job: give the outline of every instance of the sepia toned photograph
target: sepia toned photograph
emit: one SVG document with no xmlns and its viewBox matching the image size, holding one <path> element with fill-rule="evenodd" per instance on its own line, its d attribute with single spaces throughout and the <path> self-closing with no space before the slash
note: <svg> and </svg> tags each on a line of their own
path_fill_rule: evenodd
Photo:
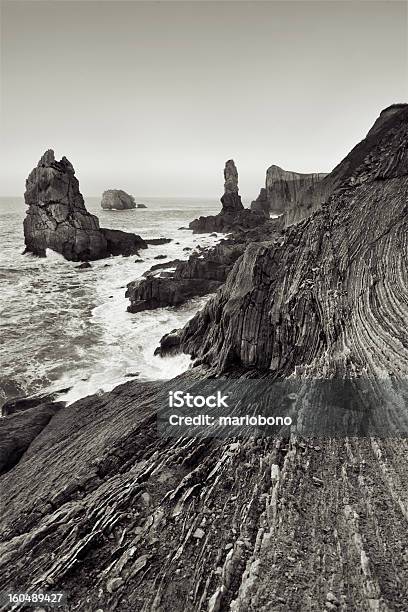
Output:
<svg viewBox="0 0 408 612">
<path fill-rule="evenodd" d="M 399 0 L 0 0 L 0 612 L 408 612 L 408 1 Z"/>
</svg>

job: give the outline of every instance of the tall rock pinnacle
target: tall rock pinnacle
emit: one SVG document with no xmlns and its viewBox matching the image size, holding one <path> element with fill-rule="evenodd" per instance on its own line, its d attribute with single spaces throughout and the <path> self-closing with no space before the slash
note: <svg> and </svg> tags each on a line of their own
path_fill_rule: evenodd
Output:
<svg viewBox="0 0 408 612">
<path fill-rule="evenodd" d="M 233 160 L 228 160 L 225 165 L 224 172 L 224 194 L 221 199 L 222 205 L 222 213 L 239 211 L 244 209 L 241 199 L 238 193 L 238 172 Z"/>
<path fill-rule="evenodd" d="M 138 236 L 117 230 L 100 229 L 98 218 L 87 211 L 72 164 L 64 157 L 59 161 L 55 160 L 54 150 L 47 150 L 28 177 L 26 183 L 25 201 L 28 208 L 24 224 L 24 231 L 26 251 L 39 256 L 45 256 L 47 247 L 59 253 L 69 260 L 78 261 L 95 260 L 113 255 L 137 253 L 137 248 L 146 248 L 146 243 Z"/>
</svg>

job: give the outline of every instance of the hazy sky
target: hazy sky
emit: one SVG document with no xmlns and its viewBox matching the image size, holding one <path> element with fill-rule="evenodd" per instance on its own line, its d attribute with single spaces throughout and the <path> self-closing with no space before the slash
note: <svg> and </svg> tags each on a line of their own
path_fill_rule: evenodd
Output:
<svg viewBox="0 0 408 612">
<path fill-rule="evenodd" d="M 58 158 L 65 154 L 74 165 L 84 195 L 98 195 L 107 188 L 122 188 L 136 195 L 220 196 L 222 192 L 222 171 L 225 160 L 233 156 L 239 169 L 241 194 L 253 200 L 264 181 L 266 168 L 273 163 L 294 171 L 330 171 L 366 133 L 383 107 L 408 100 L 408 38 L 407 5 L 405 1 L 240 2 L 24 1 L 14 0 L 1 2 L 1 195 L 22 195 L 26 176 L 47 148 L 54 148 Z"/>
</svg>

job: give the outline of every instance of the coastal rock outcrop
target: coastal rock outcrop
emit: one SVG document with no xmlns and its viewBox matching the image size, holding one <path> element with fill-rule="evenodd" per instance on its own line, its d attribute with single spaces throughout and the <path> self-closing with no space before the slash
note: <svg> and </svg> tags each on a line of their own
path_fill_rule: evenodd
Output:
<svg viewBox="0 0 408 612">
<path fill-rule="evenodd" d="M 367 139 L 353 150 L 326 180 L 332 185 L 339 181 L 339 175 L 345 176 L 327 202 L 313 215 L 299 224 L 290 227 L 271 244 L 249 244 L 241 259 L 237 261 L 224 286 L 187 325 L 180 335 L 180 348 L 222 373 L 237 365 L 271 371 L 280 376 L 288 376 L 300 367 L 323 373 L 337 369 L 363 368 L 374 359 L 390 372 L 392 362 L 396 373 L 408 372 L 408 345 L 404 322 L 408 317 L 407 301 L 408 179 L 408 107 L 404 106 L 394 113 Z"/>
<path fill-rule="evenodd" d="M 267 170 L 266 175 L 265 188 L 262 188 L 258 198 L 250 204 L 252 210 L 266 213 L 274 215 L 280 215 L 289 211 L 296 207 L 300 199 L 303 192 L 308 189 L 313 192 L 319 182 L 327 175 L 322 173 L 314 173 L 306 174 L 283 170 L 280 166 L 272 165 Z"/>
<path fill-rule="evenodd" d="M 124 191 L 119 189 L 110 189 L 103 192 L 102 196 L 101 205 L 102 209 L 109 210 L 120 210 L 133 209 L 137 207 L 135 200 L 133 196 L 128 194 Z"/>
<path fill-rule="evenodd" d="M 64 157 L 58 162 L 52 150 L 48 150 L 41 158 L 36 168 L 32 170 L 26 182 L 25 202 L 28 207 L 24 222 L 25 252 L 40 256 L 45 256 L 47 247 L 62 254 L 67 260 L 82 261 L 94 260 L 121 254 L 137 254 L 138 250 L 148 246 L 140 236 L 118 230 L 100 228 L 98 218 L 87 211 L 72 164 Z"/>
<path fill-rule="evenodd" d="M 261 188 L 260 192 L 256 200 L 251 203 L 251 210 L 252 210 L 261 214 L 268 218 L 270 217 L 270 204 L 267 196 L 267 192 L 266 188 Z"/>
<path fill-rule="evenodd" d="M 378 118 L 363 140 L 355 146 L 345 158 L 333 169 L 331 173 L 301 190 L 294 204 L 288 208 L 284 215 L 284 223 L 287 226 L 297 223 L 308 217 L 321 207 L 330 197 L 339 186 L 353 175 L 375 144 L 378 136 L 382 131 L 399 112 L 404 109 L 405 104 L 395 104 L 383 110 Z"/>
<path fill-rule="evenodd" d="M 255 227 L 265 222 L 265 215 L 261 214 L 257 211 L 253 211 L 244 208 L 238 189 L 238 173 L 235 164 L 233 160 L 228 160 L 225 165 L 224 174 L 224 193 L 221 198 L 222 208 L 218 215 L 202 216 L 194 220 L 189 224 L 189 228 L 195 233 L 230 232 L 241 228 L 246 229 Z"/>
<path fill-rule="evenodd" d="M 204 381 L 237 396 L 251 379 L 260 394 L 280 377 L 315 384 L 334 377 L 346 378 L 357 387 L 365 378 L 370 384 L 344 411 L 335 403 L 333 413 L 351 424 L 370 414 L 392 427 L 407 426 L 406 393 L 399 393 L 399 383 L 408 380 L 407 296 L 408 106 L 402 107 L 382 124 L 351 175 L 339 185 L 327 203 L 310 217 L 263 244 L 249 244 L 222 288 L 184 330 L 167 335 L 168 350 L 181 349 L 179 334 L 203 362 L 173 380 L 147 383 L 132 381 L 61 408 L 35 436 L 17 463 L 1 476 L 0 590 L 6 590 L 18 580 L 28 592 L 66 591 L 69 599 L 63 610 L 218 612 L 337 610 L 358 612 L 408 609 L 407 531 L 408 501 L 407 471 L 408 435 L 372 436 L 363 431 L 351 436 L 303 435 L 303 422 L 309 418 L 327 419 L 328 405 L 321 394 L 310 395 L 310 386 L 288 400 L 293 402 L 291 427 L 276 427 L 274 434 L 215 436 L 211 427 L 204 437 L 158 433 L 158 422 L 173 389 L 196 395 Z M 9 416 L 6 441 L 19 429 L 18 414 Z M 258 406 L 255 394 L 243 408 L 255 415 Z"/>
<path fill-rule="evenodd" d="M 128 283 L 126 294 L 130 301 L 127 311 L 136 312 L 169 306 L 179 306 L 191 298 L 205 295 L 215 292 L 225 281 L 235 262 L 243 253 L 247 244 L 264 240 L 269 240 L 281 232 L 281 224 L 271 220 L 252 229 L 243 229 L 232 234 L 230 238 L 224 239 L 214 247 L 199 250 L 193 253 L 187 261 L 176 261 L 154 266 L 144 274 L 146 278 Z"/>
<path fill-rule="evenodd" d="M 187 261 L 168 262 L 167 264 L 154 266 L 145 274 L 146 278 L 128 283 L 126 294 L 130 301 L 127 310 L 132 313 L 168 306 L 179 306 L 191 298 L 205 295 L 216 291 L 226 279 L 235 261 L 243 252 L 245 247 L 243 243 L 234 244 L 235 243 L 227 241 L 202 253 L 198 252 L 193 253 Z M 167 270 L 174 265 L 174 271 Z"/>
</svg>

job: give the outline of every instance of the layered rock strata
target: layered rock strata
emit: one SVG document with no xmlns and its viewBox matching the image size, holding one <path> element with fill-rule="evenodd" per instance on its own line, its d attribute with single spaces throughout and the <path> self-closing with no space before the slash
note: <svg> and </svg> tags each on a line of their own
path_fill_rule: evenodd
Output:
<svg viewBox="0 0 408 612">
<path fill-rule="evenodd" d="M 127 310 L 132 313 L 168 306 L 179 306 L 191 298 L 205 295 L 216 291 L 226 279 L 235 261 L 244 251 L 244 244 L 231 244 L 227 243 L 218 245 L 202 254 L 198 252 L 194 253 L 187 261 L 181 261 L 169 262 L 163 266 L 159 265 L 153 267 L 145 274 L 146 278 L 129 283 L 127 287 L 126 296 L 131 300 Z M 174 272 L 167 272 L 168 268 L 174 266 Z"/>
<path fill-rule="evenodd" d="M 118 230 L 100 228 L 98 218 L 87 211 L 72 164 L 65 157 L 56 162 L 53 150 L 48 150 L 41 158 L 36 168 L 32 170 L 26 182 L 25 202 L 28 207 L 27 214 L 24 220 L 24 232 L 26 252 L 45 257 L 47 248 L 62 254 L 67 260 L 82 261 L 94 260 L 120 254 L 128 255 L 137 253 L 140 248 L 147 248 L 146 244 L 140 236 Z"/>
<path fill-rule="evenodd" d="M 195 233 L 228 232 L 240 229 L 252 228 L 262 224 L 265 220 L 265 215 L 244 208 L 238 190 L 238 173 L 235 164 L 233 160 L 228 160 L 225 165 L 224 174 L 224 193 L 221 198 L 222 208 L 218 215 L 204 216 L 194 220 L 189 224 L 189 228 Z"/>
<path fill-rule="evenodd" d="M 374 358 L 400 364 L 401 373 L 408 371 L 407 340 L 404 321 L 407 315 L 406 288 L 408 179 L 408 111 L 405 105 L 387 121 L 364 144 L 365 157 L 360 148 L 346 158 L 340 166 L 349 165 L 351 156 L 355 155 L 355 168 L 341 184 L 323 207 L 308 219 L 286 230 L 284 234 L 269 244 L 250 244 L 241 259 L 236 263 L 224 286 L 187 325 L 180 335 L 180 348 L 223 372 L 236 365 L 266 369 L 285 377 L 300 367 L 309 367 L 326 374 L 337 366 L 347 372 L 347 363 L 358 371 Z M 333 182 L 339 177 L 336 169 L 335 177 L 327 177 Z M 379 342 L 382 346 L 381 354 L 377 354 Z"/>
<path fill-rule="evenodd" d="M 316 186 L 327 174 L 315 173 L 306 174 L 283 170 L 280 166 L 273 165 L 268 168 L 266 175 L 265 188 L 261 189 L 260 195 L 251 205 L 252 210 L 265 212 L 267 209 L 271 215 L 279 215 L 295 208 L 300 199 L 302 192 L 307 189 L 314 190 Z"/>
<path fill-rule="evenodd" d="M 368 154 L 373 146 L 375 146 L 376 140 L 381 133 L 399 112 L 404 109 L 405 104 L 395 104 L 383 110 L 365 138 L 353 148 L 351 152 L 334 168 L 332 172 L 319 181 L 302 190 L 294 205 L 287 210 L 284 216 L 285 225 L 288 226 L 298 222 L 310 216 L 314 212 L 319 209 L 321 205 L 328 201 L 332 193 L 344 182 L 351 178 Z"/>
<path fill-rule="evenodd" d="M 133 209 L 137 207 L 135 200 L 133 196 L 128 194 L 124 191 L 119 189 L 111 189 L 103 192 L 102 196 L 101 205 L 102 209 L 109 210 L 120 210 Z"/>
<path fill-rule="evenodd" d="M 302 437 L 302 421 L 316 414 L 323 418 L 327 406 L 317 396 L 301 395 L 293 398 L 295 423 L 272 437 L 242 436 L 238 439 L 158 437 L 157 412 L 168 400 L 169 389 L 196 393 L 205 378 L 232 392 L 254 375 L 271 385 L 277 374 L 304 382 L 341 375 L 358 385 L 362 378 L 370 379 L 375 411 L 392 429 L 406 413 L 406 395 L 397 395 L 398 383 L 408 378 L 407 297 L 408 107 L 402 107 L 381 126 L 361 162 L 320 211 L 267 244 L 249 245 L 231 272 L 225 285 L 186 329 L 184 339 L 208 366 L 197 366 L 173 381 L 142 384 L 134 381 L 60 409 L 32 441 L 16 465 L 1 477 L 0 590 L 8 589 L 18 581 L 28 591 L 67 591 L 69 603 L 62 610 L 163 611 L 299 612 L 306 609 L 355 611 L 408 610 L 407 530 L 408 512 L 408 445 L 406 436 Z M 352 423 L 357 412 L 350 409 L 339 415 Z M 368 397 L 362 393 L 357 411 L 366 405 Z M 231 376 L 221 379 L 217 375 L 228 368 Z M 210 350 L 209 335 L 218 350 Z M 385 392 L 395 401 L 386 403 Z"/>
<path fill-rule="evenodd" d="M 133 313 L 168 306 L 178 306 L 193 298 L 215 292 L 225 281 L 235 262 L 243 253 L 248 243 L 261 241 L 269 239 L 280 232 L 280 225 L 272 220 L 251 230 L 243 230 L 233 233 L 231 238 L 222 240 L 217 246 L 207 249 L 200 249 L 192 254 L 186 262 L 178 260 L 161 265 L 155 265 L 145 274 L 145 278 L 134 281 L 128 284 L 126 294 L 130 301 L 128 311 Z M 174 268 L 173 272 L 168 270 Z"/>
</svg>

